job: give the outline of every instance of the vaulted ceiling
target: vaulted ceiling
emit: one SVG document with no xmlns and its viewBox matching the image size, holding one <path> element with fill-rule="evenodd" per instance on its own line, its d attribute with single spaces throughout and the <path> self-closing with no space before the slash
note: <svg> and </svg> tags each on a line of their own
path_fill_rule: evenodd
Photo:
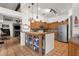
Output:
<svg viewBox="0 0 79 59">
<path fill-rule="evenodd" d="M 39 14 L 47 17 L 51 17 L 58 15 L 67 14 L 68 14 L 69 11 L 72 7 L 72 3 L 38 3 L 38 12 Z M 33 8 L 33 12 L 36 13 L 37 13 L 37 4 L 35 3 L 34 2 Z M 52 9 L 55 11 L 56 11 L 56 15 L 54 13 L 54 12 L 50 12 L 51 8 Z M 31 6 L 31 3 L 27 3 L 26 5 Z M 28 11 L 31 11 L 32 13 L 32 8 Z"/>
<path fill-rule="evenodd" d="M 15 10 L 18 4 L 19 3 L 0 3 L 0 7 L 9 8 L 7 9 Z"/>
<path fill-rule="evenodd" d="M 0 3 L 0 7 L 3 7 L 8 9 L 15 10 L 15 11 L 18 10 L 19 4 L 20 3 Z M 10 17 L 8 15 L 3 17 L 6 19 L 12 19 L 14 18 Z"/>
<path fill-rule="evenodd" d="M 39 14 L 46 17 L 52 17 L 58 15 L 67 14 L 72 7 L 72 3 L 38 3 L 38 14 Z M 0 7 L 9 8 L 7 9 L 16 10 L 18 8 L 19 10 L 19 6 L 18 3 L 0 3 Z M 34 3 L 33 8 L 33 13 L 37 13 L 37 3 Z M 32 6 L 31 3 L 26 3 L 27 8 L 28 10 L 28 6 Z M 52 9 L 57 12 L 56 13 L 55 15 L 54 12 L 50 12 L 51 8 Z M 30 7 L 29 12 L 32 12 L 32 7 Z"/>
</svg>

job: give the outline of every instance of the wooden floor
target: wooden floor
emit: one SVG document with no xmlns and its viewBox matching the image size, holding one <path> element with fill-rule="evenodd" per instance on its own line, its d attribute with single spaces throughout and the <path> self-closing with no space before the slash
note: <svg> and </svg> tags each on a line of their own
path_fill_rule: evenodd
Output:
<svg viewBox="0 0 79 59">
<path fill-rule="evenodd" d="M 0 56 L 40 56 L 32 50 L 30 49 L 26 46 L 21 46 L 19 42 L 18 38 L 11 38 L 7 40 L 5 40 L 5 44 L 1 47 L 0 48 Z M 68 44 L 67 43 L 63 43 L 61 42 L 55 41 L 55 49 L 50 52 L 46 55 L 44 56 L 67 56 L 68 54 Z"/>
<path fill-rule="evenodd" d="M 3 45 L 0 49 L 0 56 L 37 56 L 39 54 L 37 54 L 26 46 L 22 46 L 19 44 L 19 40 L 16 38 L 11 38 L 10 40 L 6 40 L 4 46 Z"/>
</svg>

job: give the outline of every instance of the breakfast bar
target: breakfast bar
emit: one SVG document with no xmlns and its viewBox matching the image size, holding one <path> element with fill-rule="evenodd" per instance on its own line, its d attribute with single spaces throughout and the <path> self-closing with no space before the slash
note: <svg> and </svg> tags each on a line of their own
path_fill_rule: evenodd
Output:
<svg viewBox="0 0 79 59">
<path fill-rule="evenodd" d="M 29 48 L 30 48 L 36 52 L 40 55 L 44 55 L 48 53 L 49 52 L 54 49 L 54 33 L 50 33 L 42 32 L 26 32 L 26 46 L 27 44 Z M 49 42 L 50 42 L 50 43 L 49 44 Z"/>
</svg>

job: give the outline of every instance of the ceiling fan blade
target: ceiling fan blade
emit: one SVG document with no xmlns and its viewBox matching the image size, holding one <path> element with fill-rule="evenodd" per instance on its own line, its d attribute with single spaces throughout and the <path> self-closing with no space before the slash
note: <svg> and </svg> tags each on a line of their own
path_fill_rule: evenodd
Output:
<svg viewBox="0 0 79 59">
<path fill-rule="evenodd" d="M 52 9 L 50 9 L 50 12 L 52 12 L 53 10 L 54 14 L 57 14 L 56 10 Z"/>
</svg>

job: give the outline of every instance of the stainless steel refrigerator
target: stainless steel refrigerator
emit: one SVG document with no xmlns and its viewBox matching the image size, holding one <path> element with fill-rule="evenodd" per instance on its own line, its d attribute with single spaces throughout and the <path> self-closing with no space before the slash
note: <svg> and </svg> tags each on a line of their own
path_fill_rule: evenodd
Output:
<svg viewBox="0 0 79 59">
<path fill-rule="evenodd" d="M 64 25 L 60 25 L 58 28 L 58 41 L 64 42 L 68 42 L 68 25 L 67 24 L 62 24 Z"/>
</svg>

